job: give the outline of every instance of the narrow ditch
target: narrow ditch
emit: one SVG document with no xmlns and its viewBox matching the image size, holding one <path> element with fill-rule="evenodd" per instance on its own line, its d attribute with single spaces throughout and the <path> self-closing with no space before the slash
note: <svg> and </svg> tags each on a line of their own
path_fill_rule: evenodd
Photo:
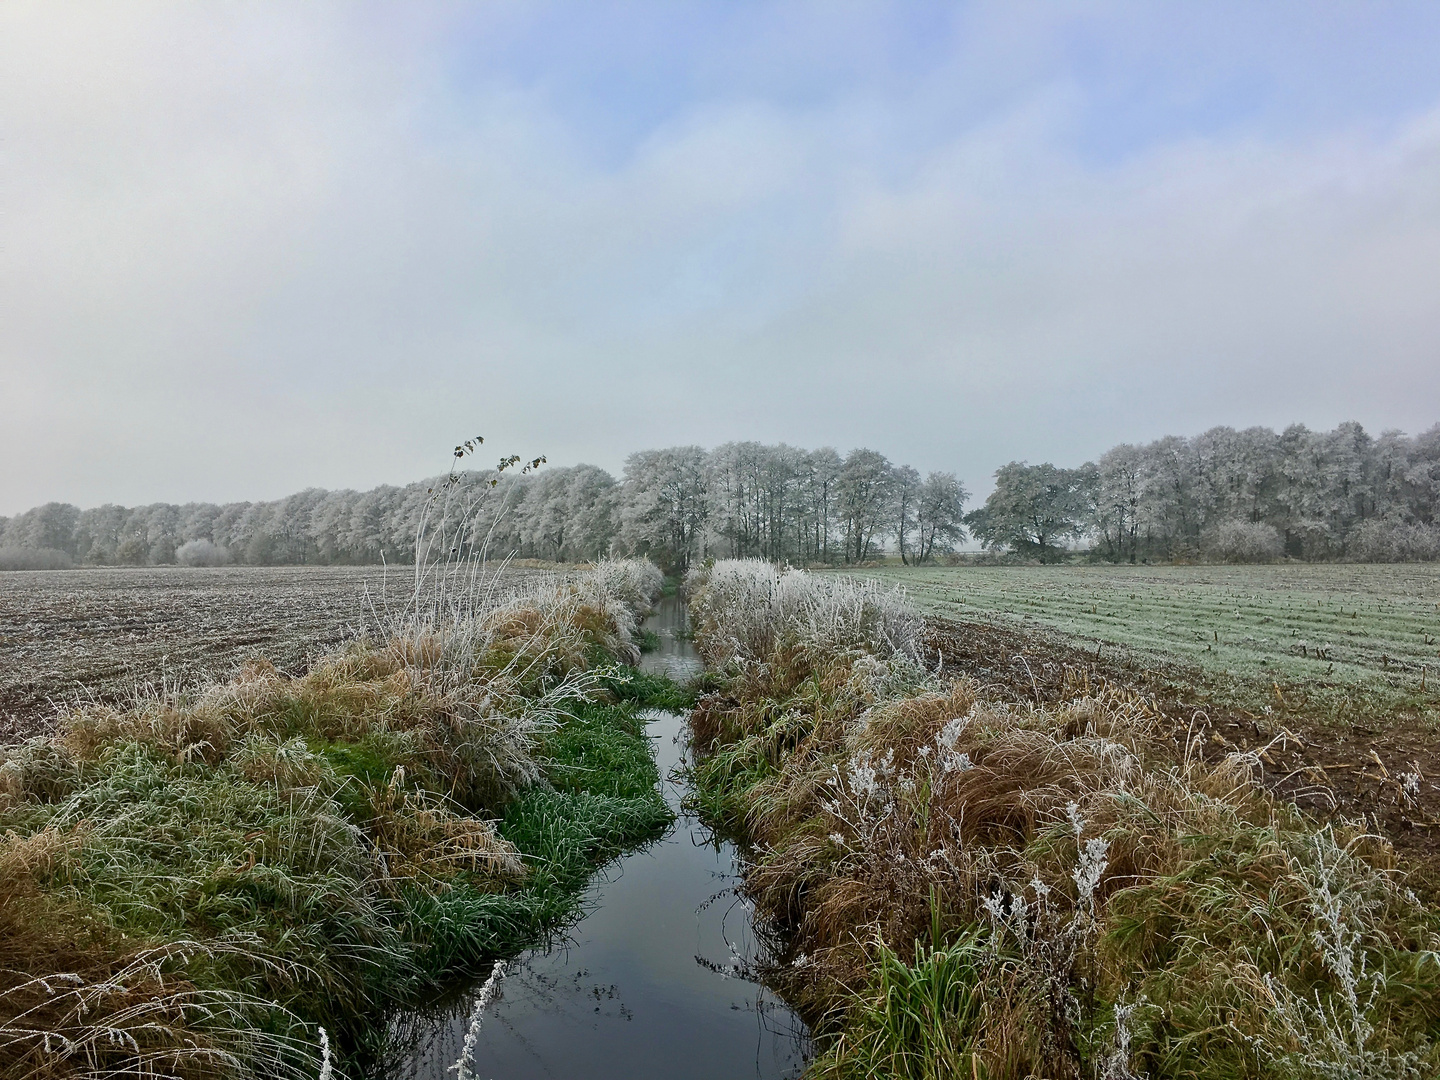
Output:
<svg viewBox="0 0 1440 1080">
<path fill-rule="evenodd" d="M 591 884 L 587 915 L 554 947 L 525 953 L 510 965 L 484 1015 L 469 1055 L 475 1076 L 487 1080 L 536 1080 L 543 1077 L 631 1080 L 787 1080 L 803 1073 L 809 1035 L 802 1021 L 765 988 L 743 977 L 764 948 L 752 929 L 750 907 L 738 896 L 739 868 L 736 850 L 683 810 L 685 786 L 677 771 L 687 748 L 685 716 L 656 709 L 648 725 L 668 801 L 678 818 L 662 839 L 603 868 Z M 465 1045 L 474 997 L 465 996 L 401 1068 L 402 1080 L 452 1080 Z M 685 606 L 676 598 L 667 596 L 645 626 L 659 636 L 659 648 L 643 657 L 642 667 L 684 681 L 700 671 L 700 661 L 687 638 Z"/>
</svg>

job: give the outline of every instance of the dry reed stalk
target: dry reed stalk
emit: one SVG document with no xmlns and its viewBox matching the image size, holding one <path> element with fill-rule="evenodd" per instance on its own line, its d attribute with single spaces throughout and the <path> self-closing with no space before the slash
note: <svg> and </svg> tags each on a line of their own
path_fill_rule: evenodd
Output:
<svg viewBox="0 0 1440 1080">
<path fill-rule="evenodd" d="M 526 873 L 515 848 L 497 836 L 490 818 L 502 799 L 544 778 L 535 749 L 566 709 L 595 694 L 612 670 L 600 657 L 630 657 L 637 620 L 659 589 L 658 571 L 620 562 L 587 573 L 529 578 L 522 587 L 448 596 L 417 621 L 414 606 L 377 628 L 387 632 L 320 660 L 298 677 L 256 661 L 227 684 L 205 687 L 167 685 L 139 695 L 128 709 L 86 706 L 62 717 L 56 737 L 0 748 L 0 1073 L 37 1079 L 71 1075 L 310 1076 L 336 1065 L 317 1053 L 314 1033 L 274 1002 L 291 999 L 345 1021 L 377 1010 L 386 991 L 375 978 L 416 978 L 414 948 L 393 924 L 396 897 L 414 888 L 442 895 L 461 875 L 477 889 L 500 888 Z M 217 925 L 216 937 L 194 939 L 189 930 Z"/>
<path fill-rule="evenodd" d="M 939 909 L 948 937 L 983 927 L 993 950 L 981 976 L 990 993 L 971 1032 L 977 1061 L 991 1077 L 1076 1076 L 1091 1068 L 1122 1078 L 1141 1059 L 1162 1075 L 1228 1076 L 1269 1061 L 1258 1075 L 1417 1075 L 1422 1062 L 1440 1066 L 1425 1033 L 1440 1024 L 1440 973 L 1431 970 L 1440 940 L 1440 918 L 1406 892 L 1387 844 L 1350 826 L 1328 832 L 1268 795 L 1258 781 L 1258 750 L 1209 764 L 1193 748 L 1179 756 L 1157 736 L 1154 706 L 1139 696 L 1100 686 L 1056 707 L 988 700 L 968 681 L 942 682 L 914 676 L 894 634 L 859 632 L 857 626 L 906 625 L 903 616 L 816 619 L 812 608 L 829 602 L 825 590 L 761 564 L 721 564 L 691 581 L 703 652 L 722 674 L 721 689 L 695 712 L 698 787 L 743 825 L 756 850 L 746 885 L 760 907 L 783 925 L 802 964 L 778 974 L 782 987 L 842 1041 L 865 1026 L 877 943 L 895 957 L 908 957 Z M 839 1076 L 848 1068 L 846 1051 L 830 1059 Z"/>
</svg>

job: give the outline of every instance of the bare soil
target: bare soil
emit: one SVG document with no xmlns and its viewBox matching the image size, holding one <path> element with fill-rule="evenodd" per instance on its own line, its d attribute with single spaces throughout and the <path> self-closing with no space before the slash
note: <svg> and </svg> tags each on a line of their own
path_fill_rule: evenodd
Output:
<svg viewBox="0 0 1440 1080">
<path fill-rule="evenodd" d="M 385 582 L 380 567 L 241 567 L 209 569 L 167 567 L 0 573 L 0 742 L 47 732 L 61 706 L 81 699 L 117 703 L 130 699 L 138 687 L 229 678 L 246 659 L 262 655 L 284 671 L 298 672 L 315 656 L 358 632 L 367 610 L 366 589 L 378 605 Z M 387 591 L 392 598 L 409 594 L 407 570 L 390 570 Z"/>
<path fill-rule="evenodd" d="M 1352 820 L 1362 818 L 1426 871 L 1425 877 L 1440 880 L 1440 738 L 1422 718 L 1401 713 L 1368 725 L 1337 724 L 1332 716 L 1306 713 L 1304 687 L 1274 685 L 1274 704 L 1259 712 L 1245 707 L 1203 670 L 1179 660 L 1156 667 L 1156 659 L 1113 645 L 1085 649 L 1044 628 L 1017 628 L 995 622 L 928 619 L 928 643 L 945 673 L 966 674 L 982 682 L 988 695 L 1018 701 L 1055 702 L 1074 691 L 1075 680 L 1103 682 L 1149 695 L 1168 723 L 1167 735 L 1182 753 L 1187 743 L 1213 758 L 1235 751 L 1255 751 L 1263 780 L 1273 791 L 1320 817 L 1339 814 Z M 1418 791 L 1405 791 L 1406 773 L 1419 775 Z"/>
</svg>

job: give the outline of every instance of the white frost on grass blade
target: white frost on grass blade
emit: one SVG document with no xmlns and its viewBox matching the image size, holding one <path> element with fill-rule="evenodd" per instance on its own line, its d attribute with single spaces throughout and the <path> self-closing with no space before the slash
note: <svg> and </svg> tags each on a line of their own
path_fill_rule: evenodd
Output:
<svg viewBox="0 0 1440 1080">
<path fill-rule="evenodd" d="M 457 1080 L 474 1080 L 473 1067 L 473 1055 L 485 1011 L 496 992 L 499 982 L 505 975 L 507 964 L 503 961 L 497 961 L 490 975 L 482 986 L 475 1000 L 460 1057 L 447 1071 L 457 1072 Z"/>
<path fill-rule="evenodd" d="M 707 662 L 720 667 L 733 662 L 768 662 L 780 648 L 795 647 L 821 658 L 847 653 L 864 653 L 881 660 L 900 658 L 918 661 L 923 621 L 900 588 L 838 575 L 815 575 L 802 570 L 778 570 L 767 562 L 752 560 L 721 560 L 709 568 L 691 572 L 686 582 L 700 650 Z"/>
</svg>

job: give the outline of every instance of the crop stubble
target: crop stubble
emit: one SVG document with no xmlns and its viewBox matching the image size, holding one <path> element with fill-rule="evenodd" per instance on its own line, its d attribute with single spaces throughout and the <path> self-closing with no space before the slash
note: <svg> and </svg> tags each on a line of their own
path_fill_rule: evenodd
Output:
<svg viewBox="0 0 1440 1080">
<path fill-rule="evenodd" d="M 1429 564 L 1371 565 L 1285 564 L 1272 566 L 1120 566 L 879 568 L 862 572 L 904 585 L 914 603 L 928 615 L 969 620 L 984 616 L 1010 625 L 1034 622 L 1093 645 L 1103 640 L 1179 659 L 1218 674 L 1324 680 L 1361 686 L 1409 680 L 1418 686 L 1423 669 L 1429 685 L 1440 670 L 1440 566 Z"/>
<path fill-rule="evenodd" d="M 929 620 L 928 643 L 947 670 L 972 675 L 1000 696 L 1057 701 L 1080 679 L 1100 679 L 1152 695 L 1171 721 L 1173 738 L 1217 757 L 1234 750 L 1255 751 L 1268 787 L 1316 812 L 1363 816 L 1405 850 L 1440 870 L 1440 697 L 1435 677 L 1440 674 L 1440 566 L 1303 566 L 1258 567 L 1024 567 L 884 568 L 864 573 L 902 584 Z"/>
<path fill-rule="evenodd" d="M 283 671 L 298 673 L 311 657 L 335 645 L 362 627 L 370 601 L 379 606 L 383 590 L 392 599 L 409 595 L 409 568 L 392 569 L 386 576 L 380 567 L 244 567 L 197 569 L 163 567 L 0 573 L 0 740 L 23 737 L 47 731 L 59 705 L 81 698 L 115 703 L 128 700 L 137 688 L 165 681 L 187 684 L 230 677 L 247 658 L 262 655 Z"/>
</svg>

